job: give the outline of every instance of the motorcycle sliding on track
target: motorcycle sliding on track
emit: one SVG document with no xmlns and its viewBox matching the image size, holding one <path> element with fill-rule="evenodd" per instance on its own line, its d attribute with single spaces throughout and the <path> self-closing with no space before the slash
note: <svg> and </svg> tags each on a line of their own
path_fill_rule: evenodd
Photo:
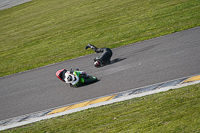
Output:
<svg viewBox="0 0 200 133">
<path fill-rule="evenodd" d="M 70 87 L 76 87 L 87 84 L 93 83 L 98 81 L 97 77 L 88 75 L 86 72 L 82 71 L 81 71 L 78 69 L 77 69 L 74 71 L 71 67 L 71 70 L 62 69 L 57 71 L 56 74 L 57 78 L 66 83 L 70 85 Z"/>
</svg>

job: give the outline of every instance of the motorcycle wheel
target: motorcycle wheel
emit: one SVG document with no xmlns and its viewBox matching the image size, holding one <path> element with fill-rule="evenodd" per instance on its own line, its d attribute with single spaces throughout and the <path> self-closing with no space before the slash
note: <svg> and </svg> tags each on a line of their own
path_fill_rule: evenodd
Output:
<svg viewBox="0 0 200 133">
<path fill-rule="evenodd" d="M 98 81 L 97 77 L 93 76 L 89 76 L 89 78 L 85 78 L 84 81 L 84 83 L 88 84 L 89 83 L 93 83 L 97 81 Z"/>
</svg>

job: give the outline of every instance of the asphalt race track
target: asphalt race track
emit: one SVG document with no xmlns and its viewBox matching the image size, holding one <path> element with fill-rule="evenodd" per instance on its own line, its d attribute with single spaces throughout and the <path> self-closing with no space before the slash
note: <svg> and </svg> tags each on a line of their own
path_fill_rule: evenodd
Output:
<svg viewBox="0 0 200 133">
<path fill-rule="evenodd" d="M 113 50 L 112 64 L 99 68 L 95 68 L 93 65 L 93 58 L 99 54 L 94 54 L 58 63 L 24 72 L 0 78 L 0 120 L 14 117 L 60 106 L 87 100 L 93 98 L 124 91 L 140 87 L 154 84 L 180 78 L 197 74 L 200 74 L 200 27 L 196 27 L 191 29 L 156 38 L 114 49 Z M 62 82 L 55 76 L 56 71 L 63 68 L 71 69 L 71 67 L 80 69 L 86 71 L 89 75 L 97 76 L 100 80 L 99 82 L 77 88 L 71 88 L 69 85 Z"/>
<path fill-rule="evenodd" d="M 3 10 L 14 6 L 22 4 L 26 2 L 30 1 L 32 0 L 0 0 L 0 10 Z"/>
</svg>

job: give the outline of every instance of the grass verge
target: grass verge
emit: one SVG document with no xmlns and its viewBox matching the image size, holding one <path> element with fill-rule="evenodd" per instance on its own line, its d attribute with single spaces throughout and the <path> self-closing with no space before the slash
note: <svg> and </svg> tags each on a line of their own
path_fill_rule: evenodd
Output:
<svg viewBox="0 0 200 133">
<path fill-rule="evenodd" d="M 7 9 L 0 11 L 0 59 L 0 77 L 11 74 L 62 61 L 91 53 L 93 52 L 84 50 L 85 45 L 89 43 L 95 44 L 98 47 L 107 47 L 112 48 L 121 46 L 139 41 L 145 40 L 194 27 L 200 25 L 200 1 L 198 0 L 147 0 L 100 0 L 52 0 L 33 0 L 33 1 Z"/>
<path fill-rule="evenodd" d="M 35 132 L 40 133 L 51 133 L 56 132 L 73 133 L 88 133 L 95 132 L 93 133 L 115 132 L 119 133 L 121 132 L 125 133 L 126 132 L 154 132 L 158 133 L 181 132 L 185 132 L 189 133 L 196 132 L 200 132 L 200 84 L 195 84 L 197 85 L 193 85 L 169 91 L 146 96 L 112 104 L 99 107 L 93 108 L 78 112 L 54 118 L 48 120 L 44 120 L 39 122 L 3 131 L 3 132 L 28 133 L 26 132 L 33 133 Z"/>
</svg>

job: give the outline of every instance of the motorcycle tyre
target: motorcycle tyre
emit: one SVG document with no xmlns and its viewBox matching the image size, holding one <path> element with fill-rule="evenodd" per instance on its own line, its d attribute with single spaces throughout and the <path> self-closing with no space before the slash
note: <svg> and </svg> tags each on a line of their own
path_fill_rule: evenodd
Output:
<svg viewBox="0 0 200 133">
<path fill-rule="evenodd" d="M 91 76 L 88 77 L 90 78 L 85 78 L 84 81 L 83 85 L 84 84 L 88 84 L 93 83 L 98 81 L 97 77 Z"/>
</svg>

